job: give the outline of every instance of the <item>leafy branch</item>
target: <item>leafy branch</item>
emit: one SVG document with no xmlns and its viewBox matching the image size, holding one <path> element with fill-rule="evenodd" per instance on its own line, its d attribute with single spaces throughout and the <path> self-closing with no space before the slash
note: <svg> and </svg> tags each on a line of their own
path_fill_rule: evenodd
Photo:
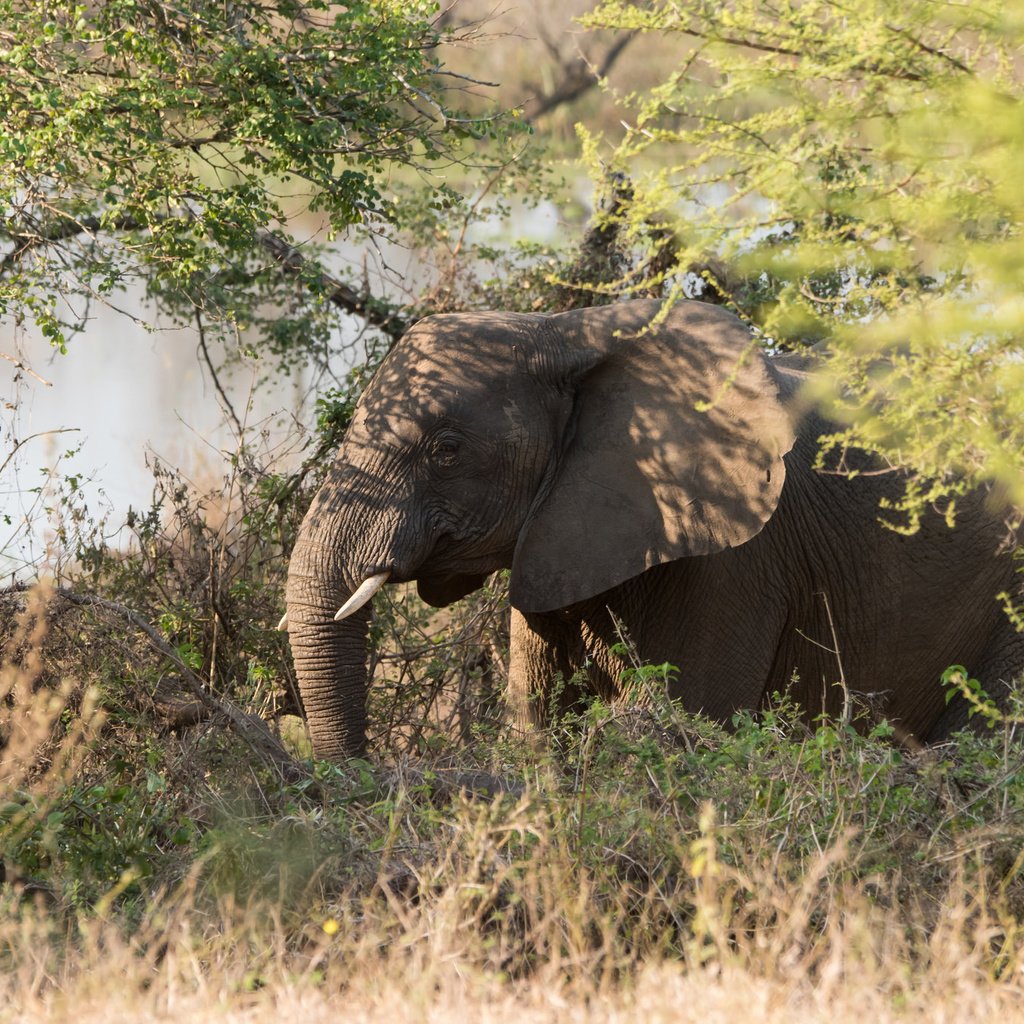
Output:
<svg viewBox="0 0 1024 1024">
<path fill-rule="evenodd" d="M 227 5 L 204 1 L 183 6 L 142 0 L 52 8 L 26 0 L 0 0 L 0 56 L 6 69 L 0 95 L 0 315 L 31 319 L 61 348 L 85 317 L 74 313 L 75 298 L 105 300 L 137 278 L 186 324 L 197 307 L 228 322 L 255 322 L 257 310 L 271 300 L 261 261 L 269 255 L 285 279 L 304 283 L 310 307 L 322 302 L 360 317 L 392 338 L 402 326 L 390 304 L 341 283 L 296 243 L 289 230 L 297 211 L 310 211 L 333 236 L 355 228 L 379 233 L 396 219 L 395 203 L 383 189 L 397 175 L 429 176 L 462 163 L 467 146 L 497 145 L 526 128 L 491 112 L 467 116 L 451 101 L 470 81 L 439 64 L 439 47 L 447 38 L 427 0 L 395 5 L 360 0 L 342 7 L 318 0 L 269 5 L 253 0 Z M 295 344 L 302 345 L 303 326 L 297 323 Z"/>
</svg>

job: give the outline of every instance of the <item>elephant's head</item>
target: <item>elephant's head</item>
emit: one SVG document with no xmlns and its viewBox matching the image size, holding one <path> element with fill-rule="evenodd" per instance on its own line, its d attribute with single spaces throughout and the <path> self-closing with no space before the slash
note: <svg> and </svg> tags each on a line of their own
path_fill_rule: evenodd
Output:
<svg viewBox="0 0 1024 1024">
<path fill-rule="evenodd" d="M 361 399 L 336 461 L 304 520 L 290 564 L 286 613 L 298 678 L 315 751 L 325 757 L 360 754 L 365 744 L 367 598 L 385 581 L 417 581 L 420 595 L 432 605 L 446 605 L 477 588 L 491 571 L 511 567 L 511 602 L 525 612 L 545 612 L 591 597 L 656 564 L 742 544 L 758 532 L 774 510 L 784 479 L 783 455 L 792 444 L 792 429 L 772 371 L 737 318 L 708 303 L 680 302 L 652 329 L 660 302 L 639 301 L 550 315 L 490 312 L 435 316 L 419 322 L 391 351 Z"/>
</svg>

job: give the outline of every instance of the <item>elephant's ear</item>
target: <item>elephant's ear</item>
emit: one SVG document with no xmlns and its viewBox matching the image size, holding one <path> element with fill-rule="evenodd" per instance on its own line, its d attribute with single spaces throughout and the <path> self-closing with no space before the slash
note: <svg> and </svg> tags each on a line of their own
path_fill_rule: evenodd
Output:
<svg viewBox="0 0 1024 1024">
<path fill-rule="evenodd" d="M 575 390 L 574 430 L 558 466 L 555 479 L 521 531 L 512 568 L 511 603 L 523 612 L 549 611 L 594 596 L 657 564 L 741 545 L 756 535 L 774 512 L 785 479 L 783 456 L 793 445 L 793 427 L 780 395 L 776 375 L 738 318 L 717 307 L 699 302 L 678 302 L 658 328 L 644 330 L 660 309 L 657 302 L 642 301 L 552 316 L 549 336 L 562 342 Z"/>
</svg>

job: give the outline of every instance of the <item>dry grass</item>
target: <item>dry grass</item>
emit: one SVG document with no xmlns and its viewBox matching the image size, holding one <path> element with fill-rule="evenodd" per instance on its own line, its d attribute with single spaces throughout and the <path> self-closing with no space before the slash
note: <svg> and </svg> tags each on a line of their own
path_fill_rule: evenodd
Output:
<svg viewBox="0 0 1024 1024">
<path fill-rule="evenodd" d="M 709 803 L 672 847 L 673 864 L 623 864 L 624 850 L 600 847 L 603 836 L 580 848 L 564 793 L 539 785 L 518 797 L 481 801 L 464 797 L 439 808 L 400 787 L 362 809 L 348 808 L 365 845 L 357 854 L 376 874 L 338 873 L 328 856 L 314 865 L 300 890 L 286 894 L 285 872 L 296 865 L 293 845 L 263 841 L 261 854 L 276 862 L 277 894 L 238 884 L 232 873 L 252 876 L 260 862 L 233 847 L 230 831 L 193 859 L 182 881 L 125 903 L 121 897 L 138 880 L 129 874 L 92 905 L 74 910 L 61 901 L 30 900 L 11 888 L 0 899 L 0 1021 L 256 1021 L 279 1013 L 314 1024 L 318 1021 L 536 1021 L 795 1022 L 1024 1020 L 1024 967 L 1021 930 L 1004 897 L 1019 864 L 998 880 L 977 866 L 978 845 L 944 853 L 948 870 L 939 890 L 913 892 L 903 867 L 888 874 L 866 872 L 852 831 L 798 865 L 766 857 L 760 839 L 746 844 L 718 823 Z M 306 825 L 317 832 L 332 826 L 323 813 L 310 809 Z"/>
<path fill-rule="evenodd" d="M 907 756 L 885 741 L 830 726 L 810 730 L 783 708 L 739 722 L 733 734 L 666 708 L 592 709 L 552 731 L 550 759 L 518 749 L 476 710 L 501 674 L 501 635 L 479 621 L 499 614 L 493 600 L 447 624 L 452 642 L 436 643 L 416 608 L 383 609 L 397 640 L 379 670 L 377 748 L 390 767 L 319 771 L 315 796 L 255 763 L 251 751 L 213 720 L 161 729 L 137 694 L 165 677 L 167 665 L 120 626 L 81 609 L 56 613 L 43 594 L 28 594 L 21 614 L 4 625 L 5 654 L 0 672 L 0 841 L 9 876 L 0 890 L 0 1021 L 256 1021 L 281 1013 L 300 1020 L 489 1021 L 844 1022 L 1024 1020 L 1024 793 L 1019 746 L 969 739 L 959 748 Z M 429 770 L 454 760 L 518 777 L 522 790 L 492 799 L 472 799 L 429 784 Z M 184 652 L 199 634 L 181 610 L 161 624 Z M 267 590 L 237 591 L 239 622 L 269 601 Z M 436 760 L 406 764 L 412 750 L 438 745 Z M 234 676 L 209 672 L 221 694 Z M 224 646 L 220 656 L 231 667 L 240 657 Z M 96 691 L 108 711 L 105 723 L 96 711 Z M 481 668 L 481 643 L 492 659 Z"/>
<path fill-rule="evenodd" d="M 0 737 L 3 743 L 0 764 L 0 794 L 26 786 L 45 792 L 73 775 L 83 752 L 83 741 L 93 735 L 103 720 L 96 709 L 96 693 L 90 689 L 83 692 L 76 680 L 68 677 L 55 686 L 43 685 L 42 642 L 47 630 L 46 613 L 50 600 L 45 588 L 37 588 L 30 592 L 24 611 L 16 617 L 11 634 L 5 638 L 4 654 L 0 662 Z M 74 704 L 74 713 L 68 730 L 58 730 L 61 716 Z"/>
<path fill-rule="evenodd" d="M 188 899 L 172 900 L 152 912 L 129 940 L 113 922 L 95 918 L 60 925 L 40 911 L 9 917 L 1 926 L 0 1018 L 15 1021 L 251 1021 L 281 1012 L 289 1019 L 435 1021 L 461 1020 L 730 1022 L 963 1021 L 1024 1019 L 1020 973 L 994 979 L 986 949 L 985 921 L 965 892 L 947 894 L 941 921 L 921 949 L 911 950 L 900 922 L 860 897 L 848 898 L 809 949 L 800 893 L 796 893 L 794 920 L 777 920 L 778 935 L 763 943 L 756 936 L 723 950 L 710 943 L 699 956 L 631 958 L 619 947 L 619 966 L 609 956 L 617 949 L 610 922 L 589 920 L 586 892 L 550 891 L 552 917 L 535 919 L 525 940 L 542 953 L 528 971 L 511 974 L 498 966 L 501 930 L 489 937 L 469 908 L 471 881 L 456 872 L 444 888 L 419 901 L 381 893 L 330 920 L 329 935 L 319 917 L 297 931 L 257 914 L 204 912 Z M 536 892 L 568 882 L 551 864 L 539 865 L 524 882 Z M 724 904 L 704 909 L 726 914 Z"/>
<path fill-rule="evenodd" d="M 300 979 L 282 978 L 256 992 L 243 992 L 237 971 L 197 987 L 190 978 L 170 978 L 165 971 L 144 987 L 140 979 L 111 976 L 104 970 L 59 996 L 19 1005 L 9 1019 L 23 1021 L 168 1021 L 256 1021 L 278 1014 L 308 1022 L 383 1020 L 408 1022 L 465 1021 L 634 1021 L 731 1024 L 738 1020 L 785 1024 L 807 1021 L 842 1023 L 869 1019 L 880 1024 L 892 1021 L 971 1022 L 986 1020 L 1015 1021 L 1020 1019 L 1019 994 L 995 991 L 977 983 L 942 985 L 941 996 L 929 991 L 908 997 L 899 1008 L 866 978 L 839 989 L 820 989 L 779 979 L 761 979 L 732 969 L 695 977 L 668 963 L 646 967 L 619 990 L 585 995 L 553 979 L 544 983 L 505 985 L 450 974 L 440 980 L 433 971 L 427 977 L 394 979 L 371 973 L 343 992 L 326 985 L 313 986 Z"/>
</svg>

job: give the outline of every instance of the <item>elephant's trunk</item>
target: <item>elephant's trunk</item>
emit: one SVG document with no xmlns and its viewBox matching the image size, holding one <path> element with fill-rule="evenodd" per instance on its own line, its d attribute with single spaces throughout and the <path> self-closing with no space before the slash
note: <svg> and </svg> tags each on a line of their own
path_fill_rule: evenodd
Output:
<svg viewBox="0 0 1024 1024">
<path fill-rule="evenodd" d="M 300 693 L 315 756 L 331 760 L 364 755 L 366 744 L 367 636 L 372 607 L 366 603 L 339 622 L 334 617 L 356 590 L 352 572 L 332 543 L 324 543 L 320 530 L 306 523 L 300 531 L 290 566 L 286 593 L 288 630 Z"/>
<path fill-rule="evenodd" d="M 365 607 L 340 623 L 333 621 L 332 611 L 325 607 L 312 622 L 305 614 L 300 615 L 289 605 L 289 631 L 297 677 L 314 753 L 319 758 L 336 760 L 365 754 L 367 714 L 366 648 L 370 609 Z"/>
<path fill-rule="evenodd" d="M 367 638 L 373 594 L 386 582 L 396 561 L 414 564 L 419 552 L 404 539 L 410 531 L 406 487 L 394 485 L 388 467 L 365 446 L 350 445 L 342 450 L 301 525 L 290 560 L 286 596 L 286 617 L 299 689 L 315 756 L 326 759 L 341 759 L 365 754 L 367 718 Z"/>
<path fill-rule="evenodd" d="M 303 707 L 315 757 L 337 759 L 360 756 L 366 752 L 367 734 L 367 633 L 370 622 L 370 605 L 360 608 L 340 622 L 335 622 L 335 613 L 350 594 L 339 571 L 307 572 L 294 564 L 288 579 L 288 628 Z"/>
</svg>

